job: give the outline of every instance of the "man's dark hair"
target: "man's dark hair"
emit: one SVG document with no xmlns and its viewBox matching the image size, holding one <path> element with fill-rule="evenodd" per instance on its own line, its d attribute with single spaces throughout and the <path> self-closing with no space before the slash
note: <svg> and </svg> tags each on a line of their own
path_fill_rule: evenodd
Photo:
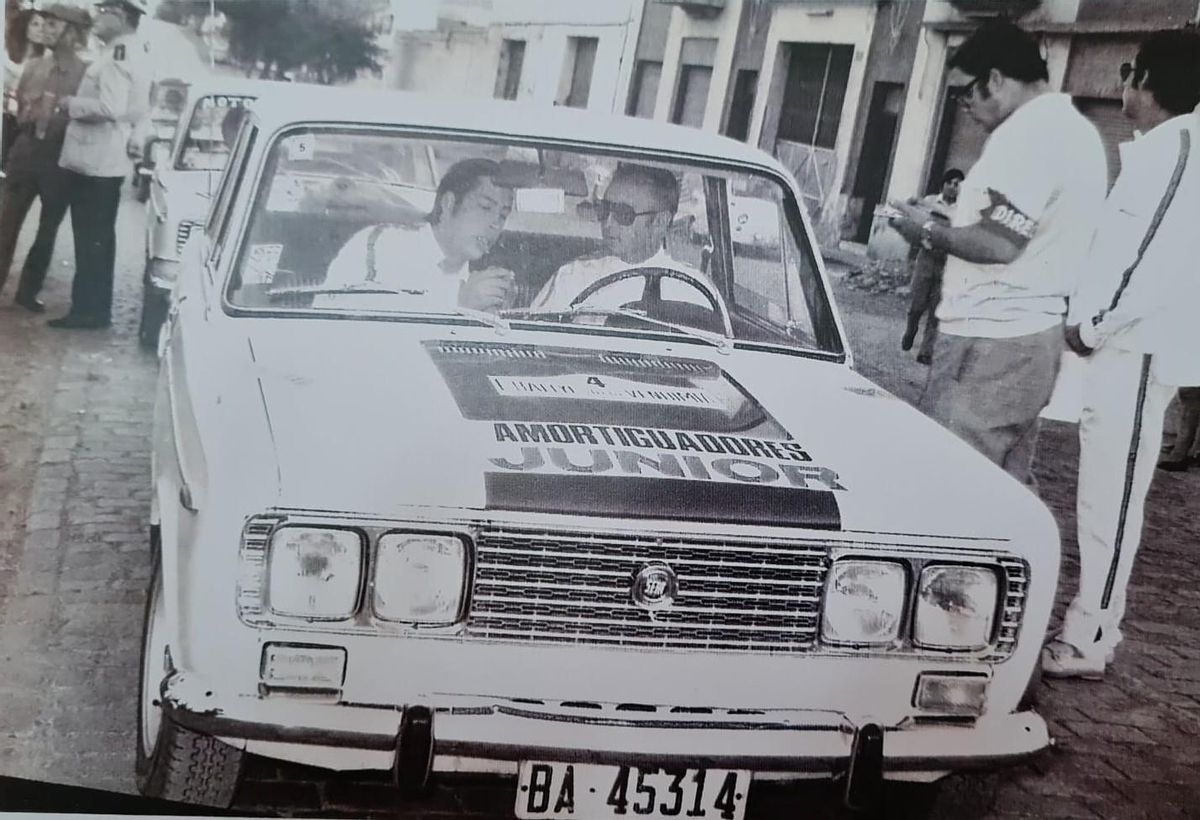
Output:
<svg viewBox="0 0 1200 820">
<path fill-rule="evenodd" d="M 1158 105 L 1173 115 L 1189 114 L 1200 102 L 1200 33 L 1193 29 L 1161 30 L 1151 34 L 1141 42 L 1135 60 L 1134 84 L 1144 83 Z"/>
<path fill-rule="evenodd" d="M 615 170 L 609 183 L 609 187 L 619 180 L 629 180 L 648 183 L 655 193 L 660 207 L 671 214 L 676 213 L 680 196 L 679 180 L 674 173 L 667 169 L 632 163 L 620 163 Z"/>
<path fill-rule="evenodd" d="M 483 158 L 472 158 L 459 161 L 449 168 L 443 176 L 436 191 L 434 205 L 429 217 L 429 222 L 436 225 L 442 218 L 442 202 L 445 194 L 453 194 L 455 198 L 456 208 L 461 204 L 463 197 L 476 189 L 481 178 L 490 178 L 494 184 L 508 186 L 502 180 L 502 166 L 494 160 Z"/>
<path fill-rule="evenodd" d="M 944 173 L 942 179 L 942 184 L 944 185 L 952 181 L 957 180 L 961 181 L 965 179 L 965 174 L 959 169 L 955 168 L 951 168 Z"/>
<path fill-rule="evenodd" d="M 1022 82 L 1048 81 L 1049 77 L 1047 65 L 1035 38 L 1007 19 L 984 22 L 950 57 L 948 65 L 974 77 L 986 79 L 992 69 L 996 69 L 1006 77 Z"/>
</svg>

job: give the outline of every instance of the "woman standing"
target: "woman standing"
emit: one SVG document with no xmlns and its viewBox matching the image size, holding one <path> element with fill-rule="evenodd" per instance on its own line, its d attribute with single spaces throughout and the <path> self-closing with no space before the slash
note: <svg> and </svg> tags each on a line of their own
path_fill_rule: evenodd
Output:
<svg viewBox="0 0 1200 820">
<path fill-rule="evenodd" d="M 32 58 L 40 56 L 44 53 L 44 20 L 42 14 L 32 9 L 23 10 L 12 13 L 10 6 L 6 26 L 5 59 L 3 85 L 3 132 L 0 138 L 0 167 L 7 159 L 8 153 L 16 134 L 17 127 L 16 116 L 18 107 L 16 92 L 22 72 Z"/>
</svg>

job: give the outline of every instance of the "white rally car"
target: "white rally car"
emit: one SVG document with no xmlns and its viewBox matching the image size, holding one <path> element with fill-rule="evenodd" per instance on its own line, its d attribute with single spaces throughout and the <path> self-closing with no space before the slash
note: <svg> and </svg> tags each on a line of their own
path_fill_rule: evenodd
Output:
<svg viewBox="0 0 1200 820">
<path fill-rule="evenodd" d="M 1059 576 L 1059 532 L 1045 505 L 964 443 L 856 373 L 794 182 L 771 157 L 735 142 L 677 126 L 499 102 L 460 104 L 410 95 L 284 87 L 257 101 L 240 133 L 210 213 L 187 246 L 162 343 L 154 444 L 153 575 L 145 618 L 137 772 L 144 793 L 219 806 L 231 802 L 247 752 L 332 769 L 389 769 L 405 791 L 457 772 L 514 776 L 512 807 L 519 818 L 742 817 L 758 779 L 843 779 L 851 803 L 884 790 L 886 780 L 933 781 L 949 772 L 1020 760 L 1049 744 L 1046 724 L 1026 703 Z M 597 267 L 611 248 L 596 214 L 634 226 L 640 217 L 602 199 L 620 163 L 651 169 L 705 204 L 688 231 L 673 231 L 652 262 L 611 266 L 564 305 L 528 307 L 559 267 Z M 499 238 L 474 223 L 475 268 L 501 267 L 515 274 L 514 302 L 496 315 L 432 298 L 446 278 L 433 251 L 475 211 L 485 209 Z M 427 223 L 426 157 L 450 191 L 461 160 L 492 159 L 496 174 L 437 200 L 440 216 Z M 731 197 L 773 202 L 782 232 L 732 241 Z M 377 175 L 331 176 L 320 169 L 351 155 Z"/>
</svg>

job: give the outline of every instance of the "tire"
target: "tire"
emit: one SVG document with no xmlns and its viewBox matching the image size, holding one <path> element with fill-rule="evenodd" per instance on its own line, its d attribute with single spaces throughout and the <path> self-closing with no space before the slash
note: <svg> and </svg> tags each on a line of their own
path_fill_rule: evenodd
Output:
<svg viewBox="0 0 1200 820">
<path fill-rule="evenodd" d="M 138 338 L 141 347 L 148 350 L 157 350 L 160 331 L 169 309 L 168 299 L 164 299 L 154 294 L 148 284 L 144 286 L 142 307 L 139 325 Z"/>
<path fill-rule="evenodd" d="M 244 753 L 212 737 L 194 732 L 171 722 L 152 701 L 157 698 L 158 658 L 162 658 L 161 629 L 162 607 L 160 563 L 156 555 L 151 585 L 146 603 L 140 664 L 135 775 L 139 792 L 150 797 L 225 809 L 231 805 L 241 777 Z"/>
</svg>

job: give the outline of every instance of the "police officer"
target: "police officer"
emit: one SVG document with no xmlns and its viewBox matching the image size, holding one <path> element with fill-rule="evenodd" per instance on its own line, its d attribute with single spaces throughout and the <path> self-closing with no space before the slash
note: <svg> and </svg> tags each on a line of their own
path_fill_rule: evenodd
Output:
<svg viewBox="0 0 1200 820">
<path fill-rule="evenodd" d="M 31 311 L 40 312 L 45 309 L 37 297 L 47 272 L 58 228 L 67 210 L 67 172 L 59 167 L 58 163 L 68 121 L 64 116 L 51 114 L 56 100 L 77 93 L 86 66 L 76 52 L 86 40 L 91 21 L 86 10 L 55 2 L 42 9 L 43 38 L 48 50 L 43 56 L 30 61 L 23 72 L 17 90 L 18 104 L 17 133 L 5 165 L 6 178 L 4 196 L 0 202 L 0 289 L 6 280 L 23 222 L 35 199 L 41 198 L 41 213 L 36 237 L 25 259 L 15 302 Z"/>
<path fill-rule="evenodd" d="M 133 126 L 148 108 L 149 85 L 144 64 L 139 59 L 144 53 L 134 34 L 146 9 L 146 0 L 104 0 L 96 5 L 93 32 L 104 47 L 100 57 L 87 68 L 77 95 L 60 102 L 59 107 L 70 119 L 59 164 L 68 174 L 68 194 L 75 246 L 76 270 L 69 313 L 48 323 L 55 328 L 102 328 L 110 326 L 115 256 L 115 228 L 121 185 L 131 167 L 126 146 Z"/>
</svg>

